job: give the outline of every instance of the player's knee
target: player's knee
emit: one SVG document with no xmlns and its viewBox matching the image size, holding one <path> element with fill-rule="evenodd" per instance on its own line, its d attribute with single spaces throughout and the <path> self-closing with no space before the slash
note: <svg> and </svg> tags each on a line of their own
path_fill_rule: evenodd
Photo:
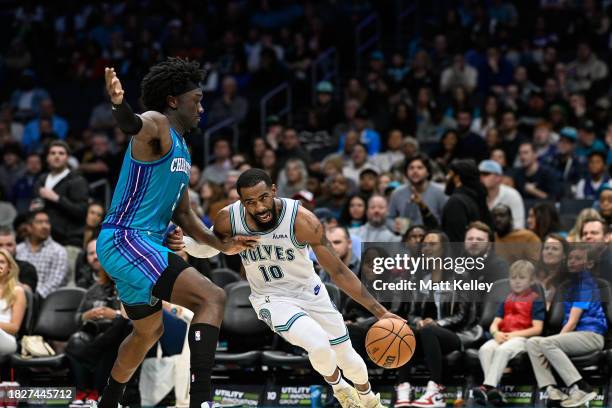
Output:
<svg viewBox="0 0 612 408">
<path fill-rule="evenodd" d="M 319 360 L 326 360 L 335 359 L 335 353 L 329 344 L 325 342 L 316 342 L 309 346 L 307 350 L 308 354 L 313 358 Z"/>
<path fill-rule="evenodd" d="M 209 290 L 204 293 L 201 293 L 201 298 L 199 303 L 205 307 L 212 307 L 219 308 L 223 309 L 225 305 L 226 300 L 226 296 L 225 291 L 221 288 L 216 286 L 212 286 Z"/>
<path fill-rule="evenodd" d="M 146 328 L 138 327 L 134 327 L 133 334 L 137 339 L 143 343 L 148 344 L 155 344 L 163 336 L 164 332 L 164 328 L 163 323 L 155 326 Z"/>
</svg>

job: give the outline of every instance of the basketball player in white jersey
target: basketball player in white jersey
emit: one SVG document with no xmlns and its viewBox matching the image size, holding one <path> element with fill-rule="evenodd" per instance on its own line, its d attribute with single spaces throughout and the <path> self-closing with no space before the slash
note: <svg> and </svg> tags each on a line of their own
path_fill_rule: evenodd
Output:
<svg viewBox="0 0 612 408">
<path fill-rule="evenodd" d="M 298 201 L 276 197 L 276 187 L 264 170 L 253 168 L 242 173 L 237 182 L 237 189 L 241 200 L 219 211 L 214 223 L 214 232 L 221 240 L 237 235 L 256 235 L 259 239 L 258 244 L 252 249 L 240 253 L 241 258 L 251 290 L 250 300 L 259 318 L 287 341 L 306 350 L 312 366 L 332 386 L 335 396 L 344 408 L 382 408 L 380 397 L 372 392 L 365 362 L 352 347 L 343 317 L 336 309 L 319 277 L 315 272 L 308 255 L 308 246 L 313 249 L 321 266 L 327 271 L 336 285 L 377 317 L 402 319 L 386 309 L 370 295 L 353 272 L 338 258 L 326 237 L 322 225 L 314 214 L 300 206 Z M 353 388 L 342 376 L 352 382 Z"/>
</svg>

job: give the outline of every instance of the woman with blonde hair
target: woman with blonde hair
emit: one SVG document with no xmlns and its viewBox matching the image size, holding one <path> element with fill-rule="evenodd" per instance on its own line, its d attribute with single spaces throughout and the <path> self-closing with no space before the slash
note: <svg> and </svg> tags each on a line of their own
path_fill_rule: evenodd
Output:
<svg viewBox="0 0 612 408">
<path fill-rule="evenodd" d="M 24 288 L 18 284 L 19 268 L 11 254 L 5 249 L 0 249 L 0 355 L 5 355 L 14 353 L 17 349 L 16 336 L 20 329 L 25 314 L 26 306 L 26 300 Z"/>
<path fill-rule="evenodd" d="M 581 238 L 580 233 L 584 224 L 585 220 L 601 219 L 603 223 L 603 220 L 601 216 L 598 211 L 593 208 L 586 208 L 581 210 L 576 219 L 575 225 L 569 232 L 567 238 L 567 242 L 580 242 Z"/>
</svg>

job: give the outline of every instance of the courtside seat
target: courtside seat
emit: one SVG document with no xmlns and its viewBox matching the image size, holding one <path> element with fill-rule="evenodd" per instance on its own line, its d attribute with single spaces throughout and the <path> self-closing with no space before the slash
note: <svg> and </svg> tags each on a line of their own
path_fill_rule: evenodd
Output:
<svg viewBox="0 0 612 408">
<path fill-rule="evenodd" d="M 298 354 L 282 351 L 264 351 L 262 357 L 262 364 L 272 367 L 286 369 L 293 369 L 306 368 L 310 367 L 310 363 L 307 354 Z"/>
<path fill-rule="evenodd" d="M 480 326 L 487 331 L 495 317 L 500 304 L 504 301 L 506 297 L 511 291 L 509 281 L 509 279 L 502 279 L 495 282 L 485 300 L 485 303 L 482 308 L 482 314 L 480 318 Z M 532 375 L 531 364 L 527 352 L 522 352 L 512 359 L 508 364 L 513 373 L 524 373 L 527 375 Z M 465 352 L 465 363 L 470 372 L 482 375 L 482 371 L 477 348 L 467 348 Z M 540 299 L 544 299 L 544 291 L 540 284 L 533 287 L 540 294 Z"/>
<path fill-rule="evenodd" d="M 222 337 L 228 340 L 228 352 L 216 352 L 215 359 L 216 365 L 221 365 L 224 369 L 245 368 L 257 367 L 261 356 L 261 349 L 268 343 L 269 335 L 269 329 L 263 322 L 259 320 L 249 300 L 250 290 L 248 282 L 244 281 L 229 283 L 225 288 L 226 294 L 226 305 L 224 313 L 224 319 L 221 327 Z"/>
<path fill-rule="evenodd" d="M 67 288 L 58 289 L 43 300 L 39 316 L 32 332 L 35 335 L 41 335 L 46 342 L 55 341 L 65 342 L 78 328 L 74 317 L 85 293 L 85 289 L 75 287 Z M 48 357 L 23 358 L 18 352 L 10 356 L 12 366 L 19 370 L 46 368 L 54 370 L 64 367 L 66 359 L 64 353 L 59 353 L 54 356 Z"/>
<path fill-rule="evenodd" d="M 240 281 L 241 279 L 240 274 L 233 270 L 228 268 L 215 268 L 210 273 L 210 278 L 213 283 L 219 287 L 224 288 L 231 283 Z"/>
<path fill-rule="evenodd" d="M 569 357 L 578 370 L 591 377 L 606 378 L 610 368 L 612 360 L 612 350 L 608 347 L 604 346 L 604 350 L 588 353 L 583 355 Z M 562 327 L 564 316 L 564 307 L 561 296 L 567 292 L 567 288 L 570 282 L 566 281 L 561 284 L 557 290 L 557 296 L 555 296 L 551 309 L 550 317 L 547 326 L 549 335 L 558 334 Z M 612 327 L 612 289 L 607 281 L 603 279 L 596 279 L 600 293 L 600 297 L 609 328 Z"/>
</svg>

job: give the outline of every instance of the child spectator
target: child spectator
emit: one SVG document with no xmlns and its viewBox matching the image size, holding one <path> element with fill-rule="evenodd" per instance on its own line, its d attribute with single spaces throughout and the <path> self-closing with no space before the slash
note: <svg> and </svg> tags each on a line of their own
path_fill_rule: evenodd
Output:
<svg viewBox="0 0 612 408">
<path fill-rule="evenodd" d="M 531 262 L 524 260 L 518 260 L 512 264 L 509 271 L 511 292 L 500 305 L 495 318 L 491 324 L 489 331 L 493 338 L 479 348 L 479 357 L 484 373 L 484 380 L 482 385 L 473 391 L 474 398 L 480 403 L 489 400 L 495 403 L 505 402 L 505 398 L 497 386 L 509 361 L 520 353 L 526 351 L 527 338 L 541 334 L 545 317 L 545 306 L 542 300 L 532 288 L 535 281 L 535 267 Z"/>
<path fill-rule="evenodd" d="M 562 407 L 576 407 L 584 405 L 595 398 L 597 394 L 584 380 L 569 358 L 573 356 L 582 355 L 603 349 L 604 343 L 604 336 L 607 330 L 607 322 L 600 299 L 599 290 L 596 282 L 589 271 L 593 266 L 592 254 L 588 251 L 587 247 L 578 244 L 570 250 L 568 257 L 568 268 L 570 279 L 562 299 L 564 310 L 563 326 L 559 334 L 546 337 L 535 337 L 527 340 L 527 349 L 534 371 L 538 386 L 541 390 L 546 390 L 549 403 L 560 403 Z M 568 395 L 559 390 L 551 369 L 555 370 L 570 390 Z"/>
</svg>

